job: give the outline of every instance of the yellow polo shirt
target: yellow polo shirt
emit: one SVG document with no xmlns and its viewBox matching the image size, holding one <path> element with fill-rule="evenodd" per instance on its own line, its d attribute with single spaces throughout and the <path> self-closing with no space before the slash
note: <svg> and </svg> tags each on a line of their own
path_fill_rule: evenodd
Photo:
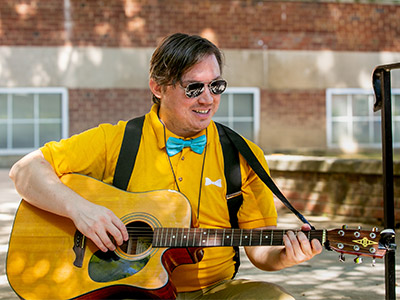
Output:
<svg viewBox="0 0 400 300">
<path fill-rule="evenodd" d="M 224 173 L 224 160 L 217 129 L 213 122 L 195 137 L 206 134 L 207 138 L 207 144 L 203 154 L 198 154 L 186 148 L 169 160 L 165 148 L 165 141 L 171 136 L 178 137 L 164 127 L 158 117 L 158 106 L 154 105 L 145 118 L 142 137 L 133 172 L 127 190 L 133 192 L 141 192 L 159 189 L 179 189 L 190 201 L 195 217 L 193 222 L 195 227 L 214 228 L 230 228 L 226 196 L 226 183 Z M 58 176 L 72 172 L 87 175 L 103 181 L 111 185 L 127 121 L 120 121 L 117 125 L 103 124 L 97 127 L 58 142 L 51 142 L 40 148 L 45 158 L 50 162 Z M 175 269 L 171 278 L 177 288 L 178 292 L 191 291 L 200 289 L 222 280 L 231 278 L 234 272 L 233 251 L 231 247 L 204 248 L 204 257 L 200 263 L 180 266 Z M 243 204 L 238 213 L 239 227 L 246 229 L 275 225 L 277 216 L 271 192 L 251 169 L 240 155 L 242 182 Z M 247 141 L 250 147 L 266 169 L 268 169 L 262 150 L 252 142 Z M 203 168 L 203 177 L 200 185 Z"/>
</svg>

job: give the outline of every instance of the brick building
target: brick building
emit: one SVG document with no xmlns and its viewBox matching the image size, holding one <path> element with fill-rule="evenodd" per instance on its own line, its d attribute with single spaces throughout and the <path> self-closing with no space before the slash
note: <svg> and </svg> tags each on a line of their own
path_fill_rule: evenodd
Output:
<svg viewBox="0 0 400 300">
<path fill-rule="evenodd" d="M 226 63 L 223 75 L 228 81 L 229 89 L 223 97 L 219 114 L 214 118 L 228 124 L 255 141 L 268 153 L 290 150 L 304 151 L 327 150 L 353 151 L 380 148 L 380 117 L 372 111 L 373 100 L 371 77 L 374 66 L 400 61 L 400 6 L 394 1 L 383 1 L 378 4 L 372 1 L 292 1 L 220 0 L 216 1 L 146 0 L 4 0 L 0 6 L 0 160 L 2 164 L 41 145 L 46 141 L 69 136 L 103 122 L 115 122 L 145 113 L 149 110 L 151 103 L 148 87 L 148 62 L 155 47 L 162 37 L 177 31 L 205 36 L 217 44 L 225 53 Z M 395 147 L 400 146 L 400 93 L 400 76 L 393 72 L 394 115 Z"/>
</svg>

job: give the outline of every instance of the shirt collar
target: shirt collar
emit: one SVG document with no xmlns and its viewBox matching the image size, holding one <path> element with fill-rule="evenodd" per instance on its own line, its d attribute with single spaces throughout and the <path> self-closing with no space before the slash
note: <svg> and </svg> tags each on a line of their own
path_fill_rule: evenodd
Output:
<svg viewBox="0 0 400 300">
<path fill-rule="evenodd" d="M 180 138 L 185 139 L 175 134 L 170 131 L 165 127 L 165 139 L 164 136 L 164 126 L 162 122 L 159 118 L 158 116 L 159 104 L 154 104 L 151 109 L 149 114 L 150 118 L 151 127 L 153 128 L 155 135 L 157 139 L 157 144 L 160 149 L 166 148 L 165 147 L 165 141 L 170 137 Z M 192 139 L 202 135 L 206 134 L 206 129 L 205 129 L 200 132 L 192 137 L 190 138 Z M 210 140 L 210 135 L 207 139 L 207 144 L 208 144 Z M 211 122 L 210 124 L 208 127 L 211 127 Z M 208 132 L 210 131 L 209 129 Z"/>
</svg>

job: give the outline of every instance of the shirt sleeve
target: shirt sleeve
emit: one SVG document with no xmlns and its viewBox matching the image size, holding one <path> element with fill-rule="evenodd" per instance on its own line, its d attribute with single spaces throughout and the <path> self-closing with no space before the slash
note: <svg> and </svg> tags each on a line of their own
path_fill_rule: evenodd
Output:
<svg viewBox="0 0 400 300">
<path fill-rule="evenodd" d="M 46 159 L 53 167 L 57 175 L 60 177 L 64 174 L 71 173 L 80 173 L 104 181 L 112 181 L 115 166 L 119 151 L 122 141 L 124 129 L 126 122 L 121 122 L 117 125 L 103 124 L 95 128 L 90 129 L 81 133 L 60 141 L 47 143 L 40 149 Z M 119 127 L 123 127 L 118 130 Z"/>
<path fill-rule="evenodd" d="M 242 187 L 243 203 L 238 213 L 238 219 L 240 228 L 248 229 L 269 226 L 276 226 L 277 222 L 277 213 L 274 202 L 273 194 L 265 184 L 251 168 L 240 154 L 241 171 L 242 177 Z M 267 172 L 269 175 L 269 170 L 263 151 L 253 143 L 249 141 L 247 142 L 259 161 Z"/>
</svg>

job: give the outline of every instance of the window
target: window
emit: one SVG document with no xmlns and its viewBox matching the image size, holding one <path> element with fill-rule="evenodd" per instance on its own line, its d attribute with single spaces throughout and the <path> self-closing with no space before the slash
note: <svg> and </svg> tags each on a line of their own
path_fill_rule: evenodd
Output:
<svg viewBox="0 0 400 300">
<path fill-rule="evenodd" d="M 0 155 L 25 154 L 43 145 L 47 142 L 53 140 L 57 140 L 68 137 L 68 103 L 67 90 L 63 88 L 4 88 L 0 90 Z"/>
<path fill-rule="evenodd" d="M 328 147 L 333 148 L 339 148 L 350 151 L 359 148 L 381 148 L 381 111 L 376 112 L 372 111 L 375 98 L 374 94 L 372 90 L 355 89 L 328 89 L 326 94 L 327 104 L 327 137 Z M 392 89 L 392 105 L 393 139 L 394 147 L 400 147 L 400 89 Z"/>
<path fill-rule="evenodd" d="M 222 94 L 219 109 L 213 119 L 216 121 L 224 124 L 235 130 L 250 140 L 256 143 L 258 142 L 259 123 L 260 101 L 260 93 L 258 88 L 229 88 Z"/>
</svg>

